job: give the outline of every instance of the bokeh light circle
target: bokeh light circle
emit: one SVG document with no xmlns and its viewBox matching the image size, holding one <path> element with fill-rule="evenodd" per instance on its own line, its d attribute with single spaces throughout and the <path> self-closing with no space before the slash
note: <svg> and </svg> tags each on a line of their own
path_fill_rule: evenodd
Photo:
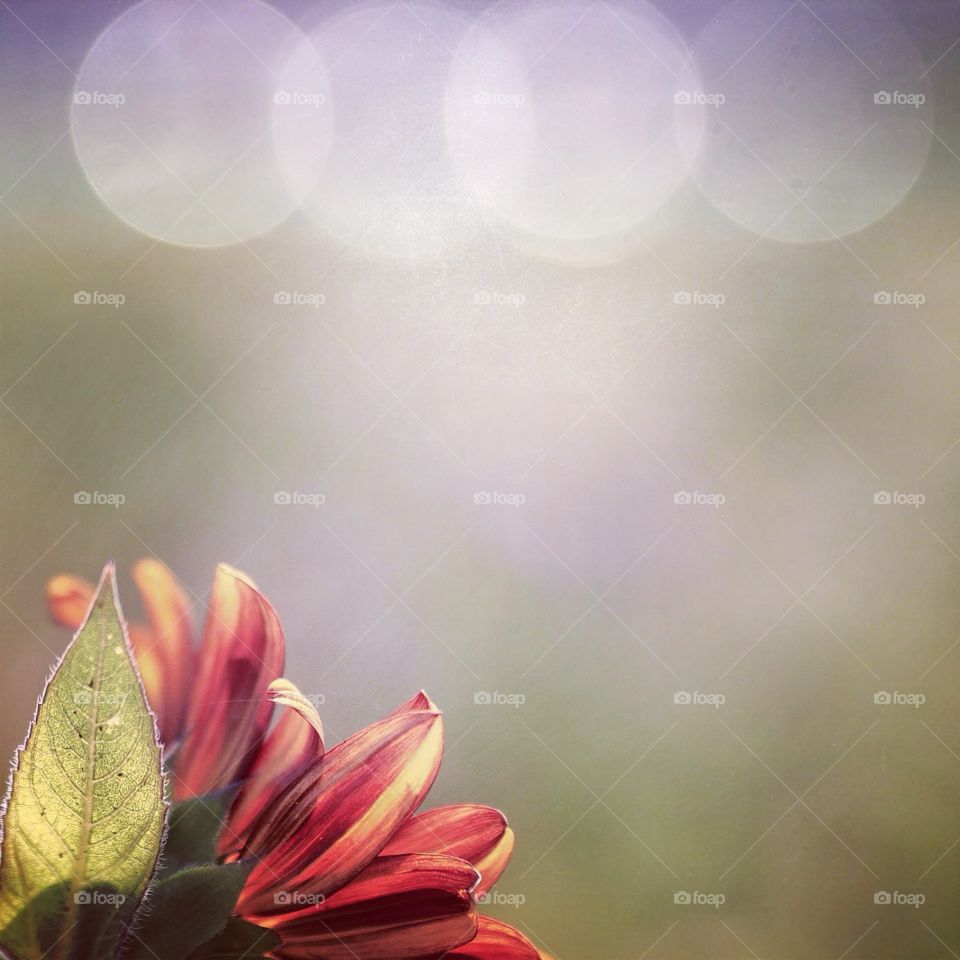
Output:
<svg viewBox="0 0 960 960">
<path fill-rule="evenodd" d="M 89 181 L 109 208 L 129 225 L 158 240 L 188 246 L 220 246 L 240 242 L 271 229 L 289 215 L 312 187 L 330 143 L 330 97 L 316 53 L 305 46 L 303 33 L 279 12 L 256 0 L 147 0 L 122 13 L 100 36 L 87 55 L 74 87 L 71 117 L 75 149 Z M 311 64 L 312 87 L 291 87 L 285 71 L 290 61 Z"/>
<path fill-rule="evenodd" d="M 455 178 L 443 132 L 443 102 L 453 52 L 471 21 L 460 12 L 426 2 L 382 3 L 350 7 L 321 22 L 309 37 L 329 68 L 328 77 L 336 107 L 334 122 L 335 142 L 323 174 L 303 210 L 326 232 L 368 254 L 413 259 L 440 255 L 468 236 L 476 223 Z"/>
<path fill-rule="evenodd" d="M 932 105 L 923 62 L 889 6 L 877 0 L 735 0 L 710 21 L 694 46 L 705 94 L 712 97 L 715 105 L 707 111 L 708 131 L 697 179 L 702 191 L 725 215 L 756 233 L 786 241 L 817 241 L 842 236 L 871 224 L 899 203 L 918 177 L 929 148 Z"/>
<path fill-rule="evenodd" d="M 658 11 L 642 2 L 625 7 L 566 0 L 558 3 L 498 6 L 483 16 L 458 49 L 446 104 L 447 133 L 465 187 L 486 207 L 522 232 L 556 241 L 556 247 L 575 256 L 651 216 L 687 178 L 703 133 L 704 107 L 691 96 L 699 86 L 696 71 L 681 39 Z"/>
</svg>

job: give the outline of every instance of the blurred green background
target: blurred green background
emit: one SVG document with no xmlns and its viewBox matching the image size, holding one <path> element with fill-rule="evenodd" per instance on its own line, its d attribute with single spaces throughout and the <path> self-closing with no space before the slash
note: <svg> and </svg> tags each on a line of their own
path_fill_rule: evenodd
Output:
<svg viewBox="0 0 960 960">
<path fill-rule="evenodd" d="M 391 256 L 298 214 L 246 243 L 202 250 L 156 242 L 115 217 L 86 180 L 69 135 L 71 93 L 85 52 L 124 5 L 0 4 L 4 92 L 2 327 L 0 378 L 2 755 L 13 756 L 47 672 L 68 638 L 45 619 L 45 580 L 65 569 L 93 577 L 114 557 L 128 610 L 139 609 L 126 571 L 145 553 L 165 560 L 197 599 L 198 628 L 215 563 L 226 560 L 251 574 L 278 609 L 289 641 L 288 675 L 318 701 L 332 742 L 377 718 L 422 686 L 445 711 L 448 750 L 432 802 L 479 801 L 503 808 L 517 833 L 517 851 L 492 910 L 562 960 L 694 957 L 938 958 L 960 954 L 960 701 L 960 510 L 960 321 L 957 310 L 960 215 L 960 7 L 928 0 L 895 9 L 924 66 L 931 142 L 915 186 L 864 229 L 822 242 L 783 242 L 735 224 L 690 179 L 611 250 L 582 246 L 556 257 L 491 217 L 427 256 Z M 722 21 L 722 4 L 685 2 L 663 7 L 689 44 Z M 758 62 L 755 83 L 821 83 L 833 67 L 800 42 L 802 73 Z M 123 306 L 74 304 L 78 290 L 124 294 Z M 79 491 L 123 494 L 122 507 L 74 503 Z M 897 140 L 857 165 L 865 181 L 895 152 Z M 277 493 L 323 495 L 323 505 L 275 503 Z M 874 702 L 879 692 L 924 696 L 922 705 Z M 922 305 L 874 302 L 888 291 L 924 296 Z M 881 892 L 924 896 L 923 905 L 875 902 Z M 923 505 L 875 502 L 880 492 L 923 496 Z M 317 293 L 314 303 L 275 303 L 277 292 Z M 695 290 L 724 296 L 720 307 L 676 296 Z M 409 49 L 414 61 L 432 44 L 426 32 Z M 296 21 L 311 12 L 305 4 L 283 10 Z"/>
</svg>

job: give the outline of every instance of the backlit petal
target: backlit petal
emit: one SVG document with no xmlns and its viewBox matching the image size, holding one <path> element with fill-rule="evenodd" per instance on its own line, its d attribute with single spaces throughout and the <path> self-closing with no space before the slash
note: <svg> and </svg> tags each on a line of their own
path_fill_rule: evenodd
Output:
<svg viewBox="0 0 960 960">
<path fill-rule="evenodd" d="M 61 574 L 49 579 L 46 589 L 49 614 L 55 622 L 72 630 L 78 629 L 83 622 L 93 598 L 95 586 L 86 579 L 67 574 Z"/>
<path fill-rule="evenodd" d="M 396 713 L 364 729 L 326 753 L 276 799 L 251 832 L 246 852 L 263 859 L 252 872 L 240 899 L 241 912 L 254 915 L 275 912 L 274 889 L 298 889 L 326 896 L 332 895 L 372 861 L 404 820 L 419 806 L 434 780 L 443 754 L 443 730 L 439 710 L 418 710 Z"/>
<path fill-rule="evenodd" d="M 458 947 L 446 955 L 453 960 L 540 960 L 541 956 L 536 947 L 521 933 L 507 924 L 489 917 L 480 917 L 476 937 L 470 942 Z"/>
<path fill-rule="evenodd" d="M 152 643 L 152 634 L 147 628 L 139 624 L 132 623 L 128 627 L 128 635 L 135 654 L 138 669 L 147 697 L 148 702 L 157 717 L 158 730 L 160 727 L 160 714 L 162 707 L 166 682 L 162 663 L 155 647 Z"/>
<path fill-rule="evenodd" d="M 424 691 L 422 690 L 408 700 L 402 703 L 383 719 L 385 719 L 407 713 L 428 710 L 436 710 L 437 708 Z"/>
<path fill-rule="evenodd" d="M 476 892 L 477 896 L 487 894 L 497 881 L 509 862 L 513 852 L 515 839 L 513 831 L 508 827 L 498 844 L 491 849 L 483 856 L 472 862 L 481 874 L 481 881 L 478 885 Z"/>
<path fill-rule="evenodd" d="M 290 681 L 285 678 L 278 678 L 271 682 L 267 691 L 268 699 L 279 705 L 288 707 L 297 712 L 315 731 L 321 743 L 323 742 L 323 730 L 321 718 L 312 701 L 306 696 Z"/>
<path fill-rule="evenodd" d="M 193 659 L 190 605 L 183 589 L 168 568 L 159 561 L 150 558 L 139 561 L 133 568 L 132 576 L 141 594 L 150 625 L 150 651 L 158 662 L 163 676 L 162 700 L 153 706 L 157 712 L 161 737 L 167 744 L 176 741 L 182 734 L 190 692 L 192 688 L 194 664 Z M 143 647 L 135 647 L 139 660 Z"/>
<path fill-rule="evenodd" d="M 384 855 L 408 853 L 437 853 L 458 857 L 473 863 L 481 874 L 481 881 L 476 893 L 485 894 L 494 884 L 506 866 L 513 848 L 513 833 L 507 825 L 506 819 L 500 811 L 487 806 L 462 804 L 439 807 L 413 817 L 402 826 L 383 850 Z"/>
<path fill-rule="evenodd" d="M 438 956 L 473 938 L 478 927 L 470 891 L 478 876 L 469 864 L 456 858 L 428 855 L 379 857 L 343 889 L 320 904 L 270 922 L 284 943 L 275 952 L 278 957 L 296 960 L 321 957 L 325 960 L 404 960 L 415 957 Z M 295 902 L 298 895 L 293 890 L 277 896 Z"/>
<path fill-rule="evenodd" d="M 268 697 L 274 702 L 287 707 L 261 746 L 249 775 L 232 806 L 227 827 L 221 834 L 219 845 L 220 856 L 228 857 L 239 852 L 244 846 L 254 825 L 291 782 L 305 771 L 305 767 L 323 755 L 322 727 L 319 716 L 312 703 L 288 680 L 275 680 L 268 689 Z"/>
<path fill-rule="evenodd" d="M 185 739 L 178 756 L 174 780 L 174 795 L 177 801 L 225 787 L 247 775 L 269 725 L 273 706 L 266 696 L 267 686 L 283 672 L 284 646 L 280 624 L 272 607 L 247 577 L 223 564 L 219 566 L 215 575 L 202 646 L 187 719 Z"/>
</svg>

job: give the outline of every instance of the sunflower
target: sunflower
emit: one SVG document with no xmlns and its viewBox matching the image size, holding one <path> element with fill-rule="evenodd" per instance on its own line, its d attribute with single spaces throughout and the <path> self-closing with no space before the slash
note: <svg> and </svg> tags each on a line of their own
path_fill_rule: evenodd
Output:
<svg viewBox="0 0 960 960">
<path fill-rule="evenodd" d="M 163 744 L 174 802 L 234 791 L 218 836 L 218 856 L 223 863 L 242 860 L 253 864 L 234 909 L 235 915 L 273 931 L 281 942 L 272 952 L 278 960 L 436 960 L 541 960 L 537 949 L 517 929 L 476 912 L 509 861 L 515 839 L 502 813 L 488 806 L 457 803 L 417 813 L 436 777 L 443 753 L 443 715 L 423 691 L 328 751 L 315 705 L 284 677 L 284 638 L 275 610 L 247 576 L 223 564 L 216 569 L 201 642 L 194 644 L 189 598 L 166 565 L 146 558 L 132 568 L 148 622 L 130 624 L 130 638 Z M 51 578 L 46 593 L 53 620 L 74 630 L 83 622 L 95 589 L 93 584 L 70 574 Z"/>
</svg>

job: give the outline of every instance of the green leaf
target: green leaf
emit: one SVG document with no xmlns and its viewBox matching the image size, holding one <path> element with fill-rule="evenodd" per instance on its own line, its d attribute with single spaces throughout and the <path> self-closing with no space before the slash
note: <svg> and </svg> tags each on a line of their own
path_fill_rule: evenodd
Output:
<svg viewBox="0 0 960 960">
<path fill-rule="evenodd" d="M 135 925 L 130 934 L 124 956 L 126 960 L 179 960 L 224 930 L 252 865 L 244 862 L 221 865 L 208 865 L 187 868 L 159 882 L 152 888 L 144 905 L 145 917 Z"/>
<path fill-rule="evenodd" d="M 0 944 L 24 960 L 42 957 L 51 931 L 58 946 L 49 960 L 70 956 L 85 934 L 76 927 L 95 907 L 100 929 L 109 925 L 103 918 L 127 913 L 137 904 L 153 874 L 161 846 L 166 809 L 155 720 L 147 704 L 117 601 L 112 565 L 105 570 L 89 614 L 46 685 L 24 745 L 19 749 L 7 798 L 0 863 Z M 111 891 L 96 902 L 88 900 L 91 891 Z"/>
<path fill-rule="evenodd" d="M 114 955 L 132 920 L 136 907 L 136 901 L 119 893 L 110 886 L 98 886 L 81 892 L 78 896 L 83 902 L 77 906 L 74 916 L 74 924 L 69 936 L 65 936 L 48 948 L 50 957 L 54 955 L 54 948 L 66 942 L 68 960 L 97 960 Z"/>
<path fill-rule="evenodd" d="M 99 960 L 104 956 L 112 956 L 126 932 L 135 912 L 136 901 L 122 895 L 110 886 L 100 885 L 80 891 L 75 898 L 69 938 L 61 929 L 68 902 L 68 884 L 64 883 L 46 889 L 29 903 L 4 931 L 4 943 L 28 943 L 43 956 L 60 957 L 66 954 L 67 960 Z M 28 956 L 25 950 L 20 956 Z"/>
<path fill-rule="evenodd" d="M 237 789 L 230 788 L 179 802 L 172 806 L 169 817 L 169 827 L 163 850 L 163 856 L 158 876 L 166 877 L 192 864 L 214 863 L 217 859 L 216 848 L 217 838 L 227 818 L 228 809 Z"/>
<path fill-rule="evenodd" d="M 233 918 L 219 935 L 188 956 L 188 960 L 258 960 L 280 943 L 279 938 L 269 930 L 259 927 L 238 918 Z"/>
</svg>

